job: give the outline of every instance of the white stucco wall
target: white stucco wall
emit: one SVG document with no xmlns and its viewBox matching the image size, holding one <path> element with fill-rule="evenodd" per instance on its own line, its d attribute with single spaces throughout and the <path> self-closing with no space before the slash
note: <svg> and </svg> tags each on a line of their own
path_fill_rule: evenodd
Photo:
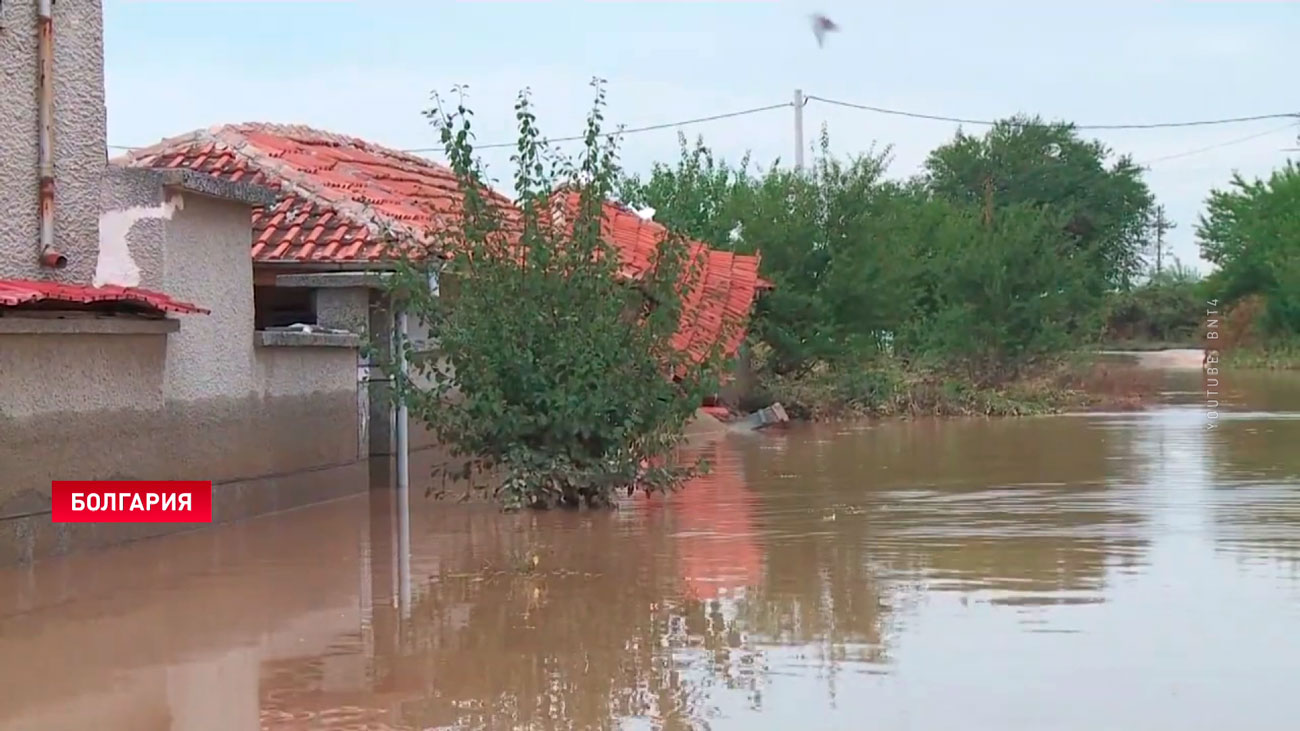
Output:
<svg viewBox="0 0 1300 731">
<path fill-rule="evenodd" d="M 4 0 L 0 5 L 0 209 L 6 216 L 0 231 L 0 278 L 53 277 L 66 282 L 89 282 L 95 268 L 100 177 L 106 164 L 106 119 L 104 93 L 102 12 L 99 0 L 60 0 L 53 6 L 54 64 L 54 89 L 55 247 L 69 258 L 67 268 L 55 274 L 38 266 L 39 204 L 38 184 L 37 49 L 36 3 L 30 0 Z"/>
</svg>

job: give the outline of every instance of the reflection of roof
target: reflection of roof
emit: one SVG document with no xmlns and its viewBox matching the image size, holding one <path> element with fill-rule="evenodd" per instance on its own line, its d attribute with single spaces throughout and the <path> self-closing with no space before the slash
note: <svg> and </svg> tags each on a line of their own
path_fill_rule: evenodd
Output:
<svg viewBox="0 0 1300 731">
<path fill-rule="evenodd" d="M 739 463 L 724 462 L 719 452 L 726 448 L 720 442 L 712 458 L 713 471 L 692 481 L 672 497 L 670 509 L 676 514 L 680 534 L 677 551 L 688 593 L 699 599 L 708 600 L 759 584 L 762 575 L 763 553 L 758 540 L 753 508 L 756 498 L 745 483 Z"/>
<path fill-rule="evenodd" d="M 155 312 L 200 313 L 206 314 L 210 311 L 192 304 L 175 300 L 165 294 L 142 289 L 113 286 L 98 287 L 31 280 L 0 280 L 0 306 L 10 307 L 39 305 L 47 303 L 101 306 L 108 304 L 125 304 L 138 309 Z"/>
</svg>

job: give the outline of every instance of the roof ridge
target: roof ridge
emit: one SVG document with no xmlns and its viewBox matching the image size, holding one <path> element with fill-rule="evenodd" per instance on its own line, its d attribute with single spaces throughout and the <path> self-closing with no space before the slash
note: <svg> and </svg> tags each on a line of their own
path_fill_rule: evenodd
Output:
<svg viewBox="0 0 1300 731">
<path fill-rule="evenodd" d="M 284 136 L 336 144 L 344 144 L 357 147 L 367 151 L 379 153 L 415 164 L 444 168 L 450 172 L 450 168 L 436 161 L 399 149 L 375 143 L 365 139 L 345 134 L 332 132 L 300 123 L 246 122 L 223 125 L 238 130 L 242 133 L 248 131 L 269 133 Z"/>
<path fill-rule="evenodd" d="M 213 144 L 239 158 L 276 183 L 281 190 L 317 203 L 323 203 L 366 229 L 378 239 L 391 238 L 393 233 L 404 234 L 423 244 L 428 243 L 429 233 L 421 227 L 397 220 L 389 220 L 370 205 L 337 193 L 327 186 L 320 185 L 311 175 L 283 162 L 266 152 L 248 137 L 248 133 L 261 133 L 281 137 L 303 139 L 357 147 L 369 151 L 376 147 L 356 138 L 326 132 L 302 125 L 289 125 L 270 123 L 240 123 L 214 126 L 167 138 L 154 145 L 132 151 L 116 159 L 127 165 L 137 165 L 144 159 L 164 155 L 171 151 L 209 144 Z M 432 161 L 416 158 L 421 165 L 438 165 Z"/>
<path fill-rule="evenodd" d="M 179 147 L 213 141 L 215 131 L 220 127 L 209 127 L 195 130 L 163 139 L 152 145 L 131 149 L 121 155 L 109 159 L 109 163 L 133 168 L 142 159 L 162 154 L 169 150 Z"/>
<path fill-rule="evenodd" d="M 314 177 L 264 151 L 247 137 L 248 132 L 273 134 L 288 138 L 287 132 L 302 131 L 323 135 L 328 135 L 304 126 L 274 125 L 267 124 L 262 127 L 255 123 L 243 125 L 225 125 L 217 129 L 214 135 L 218 141 L 226 143 L 229 149 L 260 169 L 264 174 L 278 181 L 292 192 L 314 202 L 323 202 L 336 211 L 363 226 L 374 236 L 388 239 L 393 232 L 404 233 L 422 244 L 427 242 L 428 235 L 424 229 L 396 220 L 390 220 L 383 216 L 372 206 L 320 184 Z M 355 144 L 342 135 L 332 137 L 315 138 L 333 143 Z"/>
</svg>

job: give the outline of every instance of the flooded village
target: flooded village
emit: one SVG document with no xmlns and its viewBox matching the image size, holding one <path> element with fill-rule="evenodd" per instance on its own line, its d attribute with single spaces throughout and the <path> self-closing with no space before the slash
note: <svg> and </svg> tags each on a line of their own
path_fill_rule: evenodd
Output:
<svg viewBox="0 0 1300 731">
<path fill-rule="evenodd" d="M 1300 170 L 1279 161 L 1256 187 L 1216 184 L 1194 229 L 1209 275 L 1166 264 L 1164 216 L 1139 167 L 1092 144 L 1087 130 L 1018 117 L 936 148 L 906 184 L 886 178 L 884 157 L 804 158 L 803 108 L 820 98 L 796 91 L 797 160 L 753 173 L 682 139 L 681 160 L 627 172 L 617 166 L 600 83 L 572 171 L 540 172 L 557 153 L 534 128 L 531 97 L 519 95 L 513 190 L 478 169 L 464 99 L 438 97 L 426 114 L 443 146 L 416 150 L 304 119 L 213 120 L 125 150 L 113 144 L 105 13 L 139 13 L 94 0 L 2 0 L 0 13 L 0 489 L 0 730 L 247 731 L 491 729 L 1291 729 L 1300 707 L 1290 688 L 1300 653 L 1300 343 L 1287 266 L 1300 258 L 1300 234 L 1280 211 L 1300 206 Z M 54 482 L 210 480 L 210 522 L 57 521 Z M 1055 174 L 1078 159 L 1101 184 L 1062 208 Z M 811 52 L 831 53 L 849 31 L 816 14 Z M 224 17 L 285 10 L 204 9 Z"/>
</svg>

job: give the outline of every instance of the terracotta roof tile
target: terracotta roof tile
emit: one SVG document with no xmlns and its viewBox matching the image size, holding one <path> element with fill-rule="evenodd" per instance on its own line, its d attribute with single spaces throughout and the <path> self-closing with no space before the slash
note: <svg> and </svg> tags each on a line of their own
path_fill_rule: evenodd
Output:
<svg viewBox="0 0 1300 731">
<path fill-rule="evenodd" d="M 462 201 L 453 171 L 430 160 L 349 137 L 298 126 L 263 124 L 239 124 L 198 131 L 129 154 L 124 164 L 145 167 L 184 167 L 234 181 L 262 184 L 282 195 L 275 207 L 253 210 L 251 255 L 258 262 L 319 262 L 360 263 L 385 258 L 387 233 L 400 242 L 432 247 L 436 233 L 448 231 Z M 686 305 L 674 344 L 700 362 L 725 335 L 724 353 L 733 355 L 739 347 L 757 291 L 771 286 L 758 277 L 759 257 L 711 250 L 700 242 L 688 242 L 690 259 L 700 270 L 685 298 Z M 613 203 L 607 205 L 601 233 L 619 251 L 623 275 L 636 280 L 650 272 L 659 245 L 669 234 L 661 224 L 641 219 L 635 212 Z M 509 224 L 518 221 L 519 210 L 504 196 L 487 190 L 489 200 L 499 206 Z M 568 195 L 567 204 L 576 206 L 576 196 Z"/>
<path fill-rule="evenodd" d="M 189 303 L 178 301 L 165 294 L 147 290 L 114 286 L 95 287 L 87 285 L 74 285 L 32 280 L 0 280 L 0 306 L 11 307 L 42 302 L 58 302 L 71 304 L 128 303 L 158 312 L 196 313 L 209 314 L 208 310 Z"/>
<path fill-rule="evenodd" d="M 122 162 L 137 167 L 182 167 L 231 180 L 261 184 L 278 191 L 282 197 L 272 211 L 254 210 L 252 257 L 263 262 L 370 261 L 383 257 L 384 234 L 428 244 L 431 231 L 441 227 L 435 216 L 455 216 L 460 199 L 457 182 L 451 170 L 426 159 L 349 137 L 298 126 L 262 124 L 238 124 L 197 131 L 130 153 Z M 508 199 L 488 190 L 489 199 L 509 211 L 515 210 Z"/>
<path fill-rule="evenodd" d="M 674 347 L 688 353 L 696 363 L 708 358 L 715 346 L 720 346 L 723 355 L 734 356 L 744 340 L 752 306 L 759 291 L 769 286 L 758 277 L 760 257 L 712 249 L 701 242 L 688 240 L 686 270 L 683 274 L 683 283 L 691 286 L 682 294 L 683 304 L 679 328 L 672 341 Z M 643 218 L 626 207 L 611 202 L 604 205 L 601 235 L 619 251 L 623 276 L 639 280 L 650 272 L 659 246 L 671 235 L 664 225 Z M 559 203 L 569 215 L 575 214 L 579 205 L 577 194 L 561 194 Z"/>
</svg>

